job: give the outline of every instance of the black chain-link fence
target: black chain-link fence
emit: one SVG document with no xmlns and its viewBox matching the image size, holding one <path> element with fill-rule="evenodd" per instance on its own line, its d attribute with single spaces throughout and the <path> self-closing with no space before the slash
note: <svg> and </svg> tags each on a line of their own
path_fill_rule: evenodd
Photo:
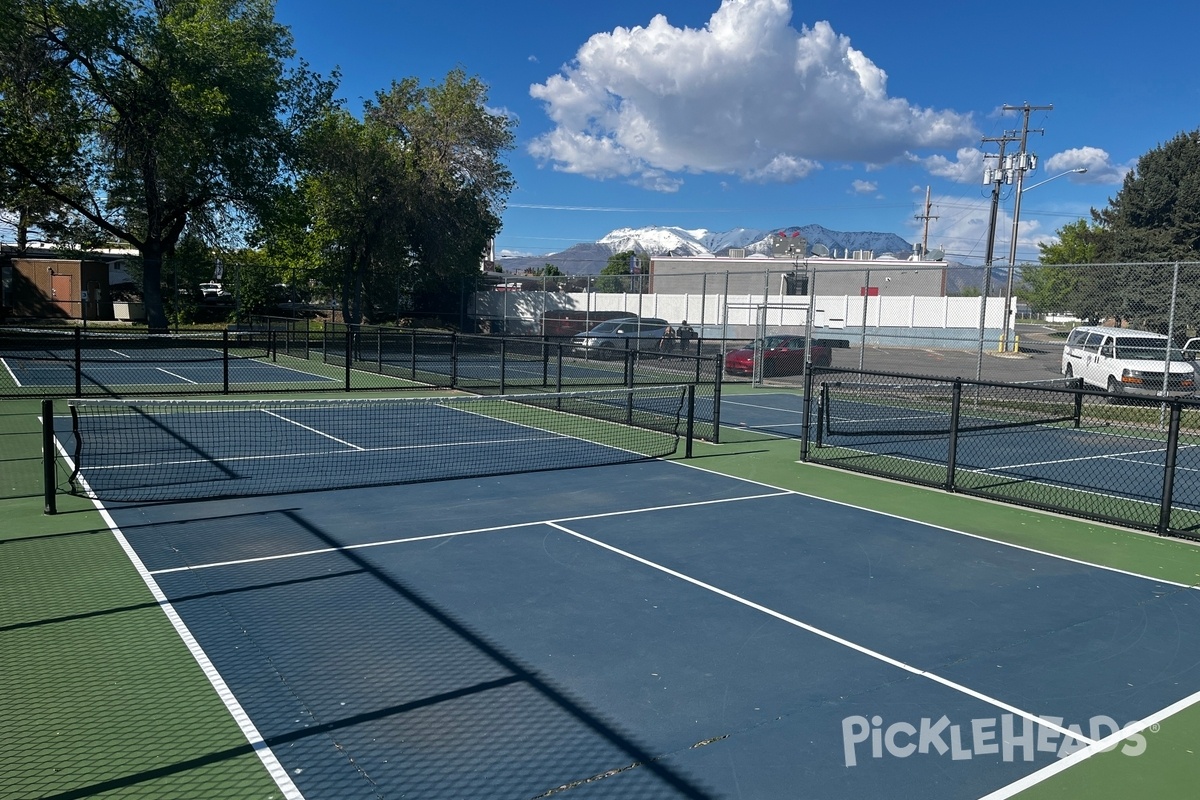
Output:
<svg viewBox="0 0 1200 800">
<path fill-rule="evenodd" d="M 1140 398 L 1083 388 L 1080 380 L 1010 384 L 876 372 L 843 372 L 813 368 L 810 421 L 802 446 L 806 461 L 1164 534 L 1200 538 L 1200 485 L 1193 479 L 1200 462 L 1200 400 L 1193 398 Z"/>
<path fill-rule="evenodd" d="M 225 330 L 175 335 L 69 329 L 0 329 L 0 397 L 136 397 L 176 395 L 455 390 L 483 395 L 671 385 L 693 385 L 695 437 L 716 442 L 719 430 L 720 365 L 716 357 L 630 348 L 578 349 L 571 342 L 543 337 L 508 337 L 419 330 L 393 326 L 311 325 L 305 320 L 266 317 Z"/>
<path fill-rule="evenodd" d="M 453 389 L 479 394 L 504 394 L 533 391 L 565 392 L 577 389 L 689 384 L 695 386 L 695 437 L 716 442 L 719 437 L 720 362 L 716 357 L 638 348 L 636 341 L 623 342 L 620 348 L 580 347 L 571 341 L 544 337 L 488 336 L 473 334 L 425 332 L 385 326 L 350 326 L 336 323 L 324 326 L 320 345 L 325 363 L 345 369 L 349 386 L 354 387 L 356 374 L 390 379 L 415 386 Z M 283 334 L 283 349 L 298 351 L 303 346 L 311 355 L 316 342 L 301 341 Z"/>
</svg>

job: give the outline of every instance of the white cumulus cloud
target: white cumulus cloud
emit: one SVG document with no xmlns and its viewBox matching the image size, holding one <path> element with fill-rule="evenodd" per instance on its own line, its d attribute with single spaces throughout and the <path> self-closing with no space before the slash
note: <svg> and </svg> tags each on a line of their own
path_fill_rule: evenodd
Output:
<svg viewBox="0 0 1200 800">
<path fill-rule="evenodd" d="M 976 148 L 964 147 L 958 149 L 953 160 L 941 155 L 935 155 L 919 160 L 930 174 L 958 183 L 982 183 L 986 165 L 983 152 Z M 996 162 L 993 158 L 990 166 L 996 166 Z"/>
<path fill-rule="evenodd" d="M 1057 153 L 1046 159 L 1043 170 L 1048 176 L 1078 168 L 1086 168 L 1087 172 L 1070 178 L 1080 183 L 1099 184 L 1120 184 L 1133 165 L 1112 163 L 1107 151 L 1093 147 L 1081 147 Z"/>
<path fill-rule="evenodd" d="M 555 128 L 529 143 L 530 154 L 559 170 L 599 178 L 615 178 L 667 192 L 679 188 L 671 173 L 719 173 L 754 181 L 794 182 L 820 168 L 822 161 L 884 163 L 920 149 L 953 147 L 978 135 L 968 114 L 916 107 L 904 99 L 887 96 L 887 74 L 824 21 L 794 30 L 790 0 L 725 0 L 702 29 L 673 27 L 664 15 L 655 16 L 645 27 L 622 28 L 592 36 L 559 74 L 531 87 L 531 96 L 542 101 Z"/>
</svg>

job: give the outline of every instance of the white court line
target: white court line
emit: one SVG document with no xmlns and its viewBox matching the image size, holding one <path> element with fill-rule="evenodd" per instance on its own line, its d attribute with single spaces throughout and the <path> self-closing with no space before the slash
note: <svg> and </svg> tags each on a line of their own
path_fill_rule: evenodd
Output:
<svg viewBox="0 0 1200 800">
<path fill-rule="evenodd" d="M 735 602 L 857 652 L 909 673 L 929 680 L 1032 722 L 1087 745 L 1095 745 L 1095 741 L 1024 710 L 923 669 L 908 664 L 767 607 L 723 589 L 583 534 L 556 523 L 547 523 L 552 527 L 572 536 Z"/>
<path fill-rule="evenodd" d="M 0 363 L 3 363 L 5 368 L 18 388 L 23 388 L 23 385 L 18 378 L 8 363 L 7 359 L 0 359 Z"/>
<path fill-rule="evenodd" d="M 864 512 L 986 542 L 995 545 L 1031 553 L 1041 556 L 1105 571 L 1128 576 L 1155 583 L 1195 590 L 1200 589 L 1200 584 L 1188 584 L 1152 576 L 1042 550 L 956 529 L 930 522 L 807 493 L 801 491 L 781 489 L 761 481 L 731 475 L 681 461 L 672 461 L 667 463 L 750 484 L 783 491 L 820 502 Z M 1033 509 L 1026 509 L 1029 513 L 1044 514 L 1049 513 Z"/>
<path fill-rule="evenodd" d="M 107 526 L 189 652 L 197 663 L 256 755 L 286 800 L 304 800 L 304 797 L 261 734 L 226 682 L 126 538 L 101 501 L 93 498 L 92 502 Z M 74 465 L 60 442 L 56 438 L 56 447 L 64 461 L 73 471 Z M 87 493 L 92 493 L 84 479 L 80 477 L 81 486 Z"/>
<path fill-rule="evenodd" d="M 158 371 L 176 378 L 189 384 L 198 385 L 198 382 L 187 378 L 178 374 L 162 368 L 154 368 Z"/>
<path fill-rule="evenodd" d="M 270 368 L 296 373 L 311 379 L 319 379 L 323 381 L 334 382 L 338 379 L 302 370 L 298 368 L 282 365 L 275 362 L 259 360 L 261 358 L 239 358 L 236 360 L 230 358 L 230 364 L 232 369 L 233 364 L 244 364 L 248 365 L 252 363 L 258 366 L 266 366 Z"/>
<path fill-rule="evenodd" d="M 1086 746 L 1055 762 L 985 796 L 979 800 L 1005 800 L 1081 762 L 1118 744 L 1123 740 L 1161 723 L 1165 719 L 1195 704 L 1200 701 L 1200 692 L 1180 700 L 1141 720 L 1133 723 L 1092 744 Z"/>
<path fill-rule="evenodd" d="M 666 510 L 696 507 L 791 495 L 795 493 L 785 490 L 777 490 L 769 493 L 731 498 L 681 503 L 616 511 L 603 512 L 546 520 L 538 520 L 450 532 L 377 541 L 257 557 L 154 570 L 150 573 L 155 575 L 265 562 L 378 547 L 437 539 L 516 529 L 558 523 L 565 523 L 654 512 Z"/>
<path fill-rule="evenodd" d="M 746 403 L 728 400 L 722 396 L 721 403 L 750 408 L 792 414 L 804 414 L 803 409 L 787 409 L 774 406 L 751 403 Z"/>
<path fill-rule="evenodd" d="M 1136 451 L 1099 454 L 1077 457 L 999 466 L 991 466 L 980 469 L 1012 469 L 1039 466 L 1047 466 L 1096 460 L 1111 459 L 1120 459 L 1131 456 L 1165 452 L 1165 447 Z M 1194 445 L 1184 445 L 1179 449 L 1184 449 L 1188 447 L 1194 447 Z"/>
<path fill-rule="evenodd" d="M 310 432 L 329 439 L 335 442 L 357 451 L 365 451 L 368 449 L 339 438 L 315 428 L 296 421 L 270 410 L 264 410 L 265 414 Z"/>
</svg>

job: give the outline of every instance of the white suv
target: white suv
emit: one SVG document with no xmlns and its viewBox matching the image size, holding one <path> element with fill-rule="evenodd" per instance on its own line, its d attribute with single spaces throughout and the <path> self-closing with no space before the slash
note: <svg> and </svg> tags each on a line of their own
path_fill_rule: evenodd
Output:
<svg viewBox="0 0 1200 800">
<path fill-rule="evenodd" d="M 1110 393 L 1147 397 L 1186 397 L 1194 394 L 1196 373 L 1181 351 L 1171 345 L 1166 336 L 1144 331 L 1101 326 L 1084 326 L 1073 329 L 1063 349 L 1061 372 L 1067 377 L 1081 378 L 1086 385 L 1106 390 Z M 1168 376 L 1165 393 L 1163 386 L 1164 373 Z"/>
</svg>

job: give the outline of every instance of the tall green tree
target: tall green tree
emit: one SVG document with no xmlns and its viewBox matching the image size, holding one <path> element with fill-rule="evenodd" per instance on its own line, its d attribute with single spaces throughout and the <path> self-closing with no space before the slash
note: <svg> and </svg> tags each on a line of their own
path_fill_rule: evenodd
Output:
<svg viewBox="0 0 1200 800">
<path fill-rule="evenodd" d="M 1021 266 L 1021 280 L 1016 294 L 1036 312 L 1044 313 L 1074 311 L 1088 317 L 1095 316 L 1098 309 L 1088 299 L 1096 294 L 1096 269 L 1083 266 L 1095 263 L 1098 237 L 1103 234 L 1102 230 L 1081 219 L 1057 229 L 1057 241 L 1039 244 L 1041 266 L 1027 265 Z"/>
<path fill-rule="evenodd" d="M 1098 242 L 1097 255 L 1101 260 L 1113 263 L 1134 262 L 1200 261 L 1200 129 L 1184 132 L 1142 156 L 1134 169 L 1126 175 L 1121 189 L 1106 208 L 1093 212 L 1093 217 L 1106 233 Z"/>
<path fill-rule="evenodd" d="M 364 119 L 387 128 L 404 155 L 408 195 L 404 236 L 408 257 L 402 277 L 418 308 L 448 310 L 479 277 L 481 258 L 500 229 L 503 206 L 516 183 L 502 157 L 515 146 L 514 121 L 487 109 L 487 85 L 457 68 L 438 85 L 421 86 L 414 77 L 395 82 L 366 108 Z"/>
<path fill-rule="evenodd" d="M 1173 262 L 1200 262 L 1200 130 L 1181 134 L 1139 158 L 1135 169 L 1126 175 L 1121 189 L 1102 210 L 1092 209 L 1091 222 L 1082 219 L 1058 229 L 1059 241 L 1041 246 L 1041 266 L 1023 268 L 1021 297 L 1039 309 L 1070 311 L 1085 319 L 1117 318 L 1142 327 L 1166 330 L 1174 273 Z M 1200 283 L 1185 276 L 1177 287 L 1176 320 L 1189 325 L 1200 319 Z"/>
<path fill-rule="evenodd" d="M 351 322 L 384 320 L 410 303 L 419 310 L 455 310 L 464 289 L 473 289 L 480 276 L 481 258 L 500 227 L 500 213 L 514 182 L 501 157 L 513 146 L 512 121 L 486 110 L 486 86 L 456 69 L 440 85 L 422 86 L 414 79 L 400 80 L 366 104 L 361 119 L 340 108 L 328 111 L 304 136 L 301 177 L 295 194 L 281 199 L 278 217 L 282 229 L 263 231 L 264 241 L 306 242 L 313 259 L 325 266 L 326 283 L 340 296 L 344 317 Z"/>
<path fill-rule="evenodd" d="M 308 219 L 300 219 L 315 261 L 325 265 L 325 282 L 339 297 L 344 319 L 354 322 L 375 321 L 381 310 L 376 302 L 395 297 L 398 266 L 406 261 L 404 218 L 408 212 L 408 185 L 403 152 L 386 128 L 369 120 L 360 121 L 341 108 L 330 112 L 305 135 L 304 176 L 300 183 L 301 200 L 308 212 Z"/>
<path fill-rule="evenodd" d="M 0 143 L 0 170 L 9 184 L 47 200 L 139 251 L 144 273 L 143 287 L 151 329 L 167 329 L 162 293 L 162 265 L 188 227 L 218 213 L 253 216 L 272 198 L 290 154 L 295 126 L 328 99 L 333 87 L 300 67 L 287 68 L 294 55 L 289 31 L 275 21 L 272 0 L 0 0 Z M 13 65 L 37 66 L 41 82 L 25 81 Z M 40 113 L 22 113 L 35 104 Z"/>
<path fill-rule="evenodd" d="M 634 250 L 625 250 L 612 255 L 602 269 L 594 284 L 596 291 L 606 293 L 638 292 L 640 287 L 638 282 L 633 276 L 642 272 L 649 267 L 646 259 L 637 255 Z"/>
</svg>

